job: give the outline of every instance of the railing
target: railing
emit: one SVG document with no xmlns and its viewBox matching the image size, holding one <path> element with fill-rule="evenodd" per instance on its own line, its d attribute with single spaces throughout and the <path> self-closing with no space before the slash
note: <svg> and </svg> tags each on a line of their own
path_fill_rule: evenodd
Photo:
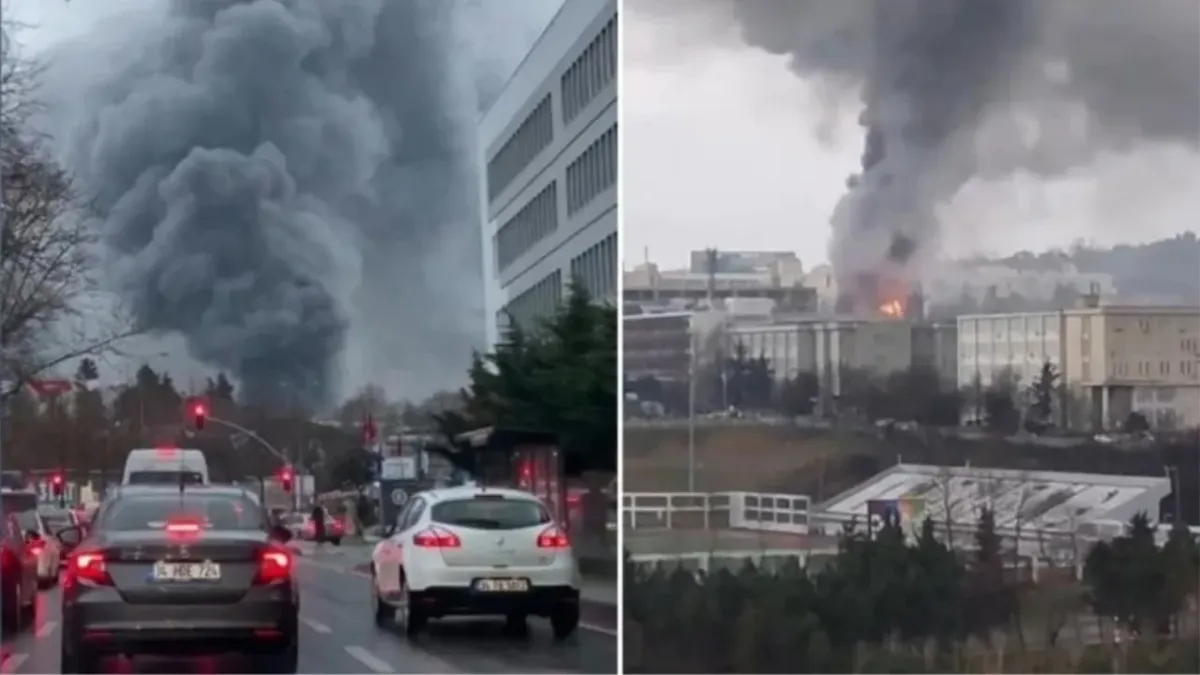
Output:
<svg viewBox="0 0 1200 675">
<path fill-rule="evenodd" d="M 702 529 L 727 528 L 798 534 L 809 533 L 811 500 L 808 496 L 790 494 L 743 492 L 709 493 L 627 493 L 623 495 L 622 518 L 627 531 L 671 529 Z"/>
<path fill-rule="evenodd" d="M 802 568 L 806 567 L 812 558 L 830 557 L 836 554 L 836 548 L 807 551 L 795 549 L 775 549 L 709 552 L 691 552 L 679 554 L 641 554 L 633 557 L 633 563 L 643 572 L 648 573 L 661 564 L 666 570 L 681 569 L 694 572 L 708 572 L 724 569 L 736 572 L 749 563 L 764 570 L 775 572 L 780 571 L 793 561 Z"/>
</svg>

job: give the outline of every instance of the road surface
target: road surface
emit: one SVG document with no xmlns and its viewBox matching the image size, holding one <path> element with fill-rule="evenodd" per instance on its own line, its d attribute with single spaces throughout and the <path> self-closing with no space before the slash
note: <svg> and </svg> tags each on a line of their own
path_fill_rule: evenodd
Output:
<svg viewBox="0 0 1200 675">
<path fill-rule="evenodd" d="M 553 643 L 547 622 L 531 618 L 529 637 L 506 635 L 500 621 L 458 619 L 432 622 L 429 632 L 411 643 L 398 628 L 380 629 L 373 625 L 369 604 L 369 589 L 366 577 L 319 555 L 298 558 L 297 576 L 301 584 L 300 673 L 616 673 L 616 635 L 602 628 L 580 630 L 576 636 L 562 643 Z M 14 636 L 4 635 L 2 673 L 59 673 L 59 599 L 57 589 L 41 592 L 35 625 Z M 186 661 L 138 659 L 132 663 L 115 659 L 107 665 L 107 672 L 247 672 L 238 657 L 213 657 Z"/>
</svg>

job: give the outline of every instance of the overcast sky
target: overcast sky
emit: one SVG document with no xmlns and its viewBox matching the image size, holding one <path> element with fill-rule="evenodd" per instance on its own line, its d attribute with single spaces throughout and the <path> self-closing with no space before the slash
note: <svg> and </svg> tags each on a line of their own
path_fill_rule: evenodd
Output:
<svg viewBox="0 0 1200 675">
<path fill-rule="evenodd" d="M 726 249 L 780 249 L 797 251 L 807 268 L 826 259 L 829 215 L 843 190 L 845 177 L 857 168 L 862 145 L 857 106 L 847 106 L 831 118 L 816 104 L 822 92 L 787 69 L 787 59 L 744 46 L 730 21 L 724 30 L 708 25 L 702 31 L 677 16 L 648 16 L 626 6 L 623 16 L 622 127 L 623 230 L 626 268 L 642 262 L 648 248 L 650 260 L 672 267 L 685 265 L 688 251 L 710 246 Z M 996 184 L 972 184 L 942 215 L 949 234 L 942 247 L 951 254 L 998 253 L 1063 246 L 1081 238 L 1105 244 L 1158 238 L 1196 229 L 1200 209 L 1200 156 L 1178 147 L 1142 148 L 1125 157 L 1110 157 L 1055 183 L 1019 178 Z"/>
</svg>

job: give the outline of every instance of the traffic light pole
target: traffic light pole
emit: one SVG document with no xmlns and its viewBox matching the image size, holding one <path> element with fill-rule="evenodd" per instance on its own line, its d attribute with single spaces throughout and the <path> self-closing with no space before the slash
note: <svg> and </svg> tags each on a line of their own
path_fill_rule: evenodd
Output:
<svg viewBox="0 0 1200 675">
<path fill-rule="evenodd" d="M 206 416 L 206 420 L 235 431 L 241 433 L 254 440 L 282 462 L 285 466 L 290 464 L 288 457 L 282 452 L 255 432 L 234 422 L 211 416 Z"/>
</svg>

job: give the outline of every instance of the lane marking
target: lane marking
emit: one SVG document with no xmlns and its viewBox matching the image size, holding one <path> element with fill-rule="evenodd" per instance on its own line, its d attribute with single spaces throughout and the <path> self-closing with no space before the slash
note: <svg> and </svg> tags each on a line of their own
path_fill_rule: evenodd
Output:
<svg viewBox="0 0 1200 675">
<path fill-rule="evenodd" d="M 368 668 L 377 673 L 392 673 L 396 672 L 394 668 L 386 662 L 380 659 L 364 648 L 360 646 L 345 646 L 344 650 L 352 657 Z"/>
<path fill-rule="evenodd" d="M 35 634 L 36 639 L 43 639 L 49 636 L 55 629 L 58 625 L 58 621 L 44 621 L 38 628 Z"/>
<path fill-rule="evenodd" d="M 311 618 L 301 617 L 301 620 L 313 630 L 318 633 L 328 634 L 332 632 L 332 629 L 328 626 Z"/>
<path fill-rule="evenodd" d="M 30 657 L 26 654 L 20 653 L 14 653 L 6 656 L 0 666 L 0 672 L 5 673 L 15 673 L 23 663 Z"/>
<path fill-rule="evenodd" d="M 368 572 L 365 572 L 351 568 L 342 567 L 309 559 L 306 562 L 312 566 L 321 568 L 326 570 L 359 577 L 370 580 L 371 576 Z M 598 633 L 610 637 L 618 637 L 618 631 L 615 629 L 589 623 L 581 622 L 577 628 L 591 632 Z"/>
</svg>

